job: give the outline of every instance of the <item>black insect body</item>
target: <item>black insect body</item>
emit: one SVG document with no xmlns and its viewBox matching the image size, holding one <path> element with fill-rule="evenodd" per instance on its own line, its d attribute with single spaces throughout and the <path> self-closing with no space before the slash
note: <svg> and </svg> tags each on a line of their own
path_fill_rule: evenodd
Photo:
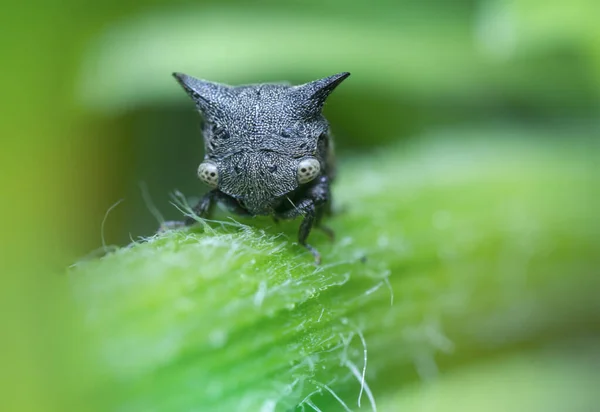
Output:
<svg viewBox="0 0 600 412">
<path fill-rule="evenodd" d="M 327 97 L 350 73 L 342 73 L 301 85 L 293 86 L 282 84 L 263 84 L 239 86 L 234 87 L 202 80 L 180 73 L 173 73 L 177 80 L 194 101 L 203 118 L 203 132 L 205 147 L 205 157 L 198 169 L 198 176 L 206 184 L 212 188 L 193 209 L 199 217 L 209 217 L 216 202 L 220 202 L 233 212 L 248 216 L 267 215 L 279 219 L 292 219 L 303 215 L 297 240 L 312 253 L 317 263 L 321 260 L 318 251 L 307 243 L 307 238 L 313 226 L 320 227 L 323 214 L 329 211 L 331 199 L 330 186 L 334 176 L 332 144 L 328 123 L 321 112 Z M 194 218 L 187 218 L 185 225 L 195 224 Z M 331 236 L 330 230 L 323 227 Z"/>
</svg>

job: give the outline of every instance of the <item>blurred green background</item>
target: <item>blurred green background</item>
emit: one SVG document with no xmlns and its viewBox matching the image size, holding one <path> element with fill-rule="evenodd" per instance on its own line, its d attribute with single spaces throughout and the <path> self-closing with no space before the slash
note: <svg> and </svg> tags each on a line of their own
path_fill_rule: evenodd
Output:
<svg viewBox="0 0 600 412">
<path fill-rule="evenodd" d="M 437 135 L 457 135 L 467 129 L 493 140 L 513 133 L 543 147 L 545 132 L 598 138 L 600 129 L 600 3 L 595 0 L 552 1 L 532 0 L 385 1 L 367 2 L 334 0 L 272 1 L 108 1 L 91 3 L 71 0 L 33 2 L 5 5 L 0 20 L 7 33 L 2 37 L 2 131 L 0 157 L 3 180 L 1 209 L 4 220 L 0 253 L 3 338 L 0 347 L 3 410 L 62 410 L 87 403 L 81 395 L 96 379 L 84 361 L 88 356 L 64 286 L 64 267 L 101 245 L 100 226 L 106 211 L 121 198 L 125 201 L 112 211 L 105 225 L 106 242 L 122 245 L 139 236 L 152 234 L 158 224 L 142 194 L 142 185 L 167 220 L 181 215 L 170 203 L 169 193 L 176 189 L 196 197 L 204 190 L 194 175 L 203 153 L 198 116 L 188 98 L 169 75 L 174 71 L 231 84 L 284 80 L 301 83 L 342 71 L 353 74 L 331 97 L 325 111 L 335 133 L 339 158 L 368 153 L 399 141 L 409 142 Z"/>
</svg>

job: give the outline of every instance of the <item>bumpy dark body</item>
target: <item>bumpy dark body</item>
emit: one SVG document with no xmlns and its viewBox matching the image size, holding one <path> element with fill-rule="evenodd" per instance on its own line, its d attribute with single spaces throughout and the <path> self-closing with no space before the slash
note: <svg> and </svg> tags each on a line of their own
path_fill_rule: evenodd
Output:
<svg viewBox="0 0 600 412">
<path fill-rule="evenodd" d="M 262 215 L 272 216 L 276 219 L 292 219 L 303 216 L 298 235 L 299 243 L 311 251 L 316 261 L 320 263 L 320 255 L 306 240 L 313 226 L 321 227 L 322 216 L 330 210 L 331 196 L 330 188 L 335 172 L 332 140 L 328 123 L 320 112 L 327 97 L 350 73 L 342 73 L 298 86 L 279 84 L 263 84 L 233 87 L 197 79 L 183 74 L 175 73 L 175 77 L 194 101 L 203 118 L 203 133 L 205 145 L 205 158 L 199 168 L 199 177 L 213 189 L 204 196 L 194 208 L 194 212 L 201 217 L 210 217 L 215 203 L 220 202 L 236 214 L 253 216 Z M 195 219 L 188 218 L 184 224 L 195 224 Z M 331 231 L 324 228 L 331 236 Z"/>
</svg>

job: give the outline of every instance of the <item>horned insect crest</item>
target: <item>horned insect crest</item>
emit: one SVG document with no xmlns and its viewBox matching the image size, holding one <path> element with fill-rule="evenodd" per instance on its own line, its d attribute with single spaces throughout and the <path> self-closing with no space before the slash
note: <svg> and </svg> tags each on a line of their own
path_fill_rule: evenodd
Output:
<svg viewBox="0 0 600 412">
<path fill-rule="evenodd" d="M 344 72 L 296 86 L 277 83 L 271 83 L 231 86 L 200 79 L 181 73 L 173 73 L 174 77 L 194 102 L 203 119 L 203 134 L 205 145 L 205 156 L 198 169 L 198 177 L 212 189 L 193 210 L 202 217 L 210 215 L 214 202 L 220 202 L 236 213 L 250 215 L 269 215 L 276 218 L 287 219 L 303 216 L 298 241 L 312 252 L 316 260 L 320 261 L 320 254 L 305 241 L 313 226 L 321 227 L 321 218 L 330 208 L 330 186 L 334 169 L 331 137 L 328 123 L 322 114 L 323 107 L 328 97 L 351 73 Z"/>
<path fill-rule="evenodd" d="M 186 92 L 194 101 L 197 107 L 205 116 L 213 114 L 222 108 L 236 104 L 236 99 L 242 90 L 260 88 L 264 86 L 270 86 L 287 91 L 287 103 L 291 104 L 308 116 L 320 114 L 322 108 L 327 98 L 340 83 L 348 77 L 351 73 L 345 72 L 297 86 L 290 86 L 279 84 L 268 84 L 246 85 L 236 87 L 200 79 L 181 73 L 176 72 L 172 74 Z"/>
</svg>

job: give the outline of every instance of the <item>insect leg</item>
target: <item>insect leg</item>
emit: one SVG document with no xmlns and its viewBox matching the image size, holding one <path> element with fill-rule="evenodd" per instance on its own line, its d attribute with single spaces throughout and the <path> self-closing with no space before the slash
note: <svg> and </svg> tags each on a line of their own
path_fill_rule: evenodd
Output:
<svg viewBox="0 0 600 412">
<path fill-rule="evenodd" d="M 199 201 L 192 209 L 195 215 L 201 218 L 206 218 L 210 217 L 214 208 L 215 200 L 217 194 L 217 190 L 212 190 L 203 196 Z M 187 227 L 198 222 L 192 217 L 187 217 L 184 222 Z"/>
<path fill-rule="evenodd" d="M 321 225 L 320 222 L 326 209 L 326 206 L 330 199 L 330 195 L 329 182 L 327 176 L 321 176 L 318 182 L 308 190 L 305 197 L 301 200 L 292 205 L 293 207 L 283 212 L 276 215 L 276 218 L 288 219 L 292 219 L 299 216 L 303 216 L 303 220 L 300 225 L 298 235 L 298 242 L 310 251 L 314 257 L 317 264 L 320 264 L 321 258 L 319 252 L 312 246 L 306 242 L 313 226 L 320 228 L 331 237 L 333 237 L 333 231 Z"/>
<path fill-rule="evenodd" d="M 303 219 L 300 225 L 298 233 L 298 243 L 309 250 L 315 259 L 315 264 L 320 264 L 321 258 L 319 252 L 312 246 L 306 242 L 314 224 L 316 215 L 316 209 L 314 201 L 310 197 L 295 205 L 295 207 L 277 215 L 276 218 L 287 219 L 292 219 L 303 215 Z"/>
<path fill-rule="evenodd" d="M 312 246 L 306 242 L 307 238 L 311 231 L 316 215 L 314 203 L 311 200 L 310 203 L 307 202 L 306 206 L 302 209 L 304 216 L 299 228 L 298 237 L 299 244 L 303 245 L 307 249 L 311 252 L 315 260 L 315 264 L 319 265 L 321 262 L 321 256 L 317 249 Z"/>
</svg>

